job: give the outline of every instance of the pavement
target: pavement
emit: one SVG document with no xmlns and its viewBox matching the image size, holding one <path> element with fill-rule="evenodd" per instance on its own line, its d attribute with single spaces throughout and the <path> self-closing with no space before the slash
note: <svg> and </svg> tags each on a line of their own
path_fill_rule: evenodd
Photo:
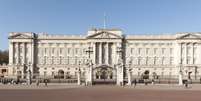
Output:
<svg viewBox="0 0 201 101">
<path fill-rule="evenodd" d="M 188 90 L 187 89 L 180 86 L 174 85 L 164 85 L 166 84 L 160 85 L 137 85 L 135 88 L 130 86 L 124 86 L 124 87 L 108 85 L 104 85 L 86 86 L 67 85 L 65 84 L 49 84 L 48 87 L 41 85 L 37 88 L 37 86 L 35 85 L 28 86 L 24 85 L 19 85 L 23 88 L 18 88 L 20 86 L 11 85 L 0 85 L 2 89 L 0 89 L 0 101 L 200 101 L 201 97 L 200 95 L 201 93 L 201 86 L 199 85 L 192 85 L 192 88 L 186 88 L 190 90 Z M 2 87 L 9 87 L 13 89 L 5 89 Z"/>
<path fill-rule="evenodd" d="M 20 90 L 20 89 L 24 90 L 28 89 L 26 90 L 35 89 L 35 90 L 39 89 L 43 90 L 44 89 L 60 89 L 75 88 L 84 87 L 83 85 L 79 85 L 75 84 L 71 83 L 73 84 L 63 83 L 48 83 L 46 87 L 44 83 L 40 83 L 39 86 L 35 86 L 37 85 L 35 83 L 30 85 L 22 84 L 9 84 L 3 85 L 5 84 L 0 84 L 0 90 L 3 89 L 9 89 L 16 90 Z"/>
<path fill-rule="evenodd" d="M 40 83 L 37 87 L 35 83 L 31 85 L 21 84 L 20 85 L 14 84 L 9 84 L 3 85 L 5 84 L 0 84 L 0 89 L 25 89 L 23 90 L 28 89 L 28 90 L 31 89 L 61 89 L 76 88 L 84 88 L 82 87 L 86 88 L 99 86 L 101 85 L 86 86 L 82 85 L 78 85 L 75 83 L 70 83 L 72 84 L 66 83 L 48 83 L 48 84 L 46 87 L 44 83 Z M 183 85 L 182 86 L 177 84 L 147 84 L 149 85 L 141 84 L 137 84 L 136 86 L 132 85 L 133 86 L 127 86 L 127 85 L 122 87 L 122 88 L 131 89 L 152 90 L 190 90 L 201 91 L 201 84 L 189 84 L 187 88 Z M 122 86 L 112 85 L 103 85 L 106 86 L 116 87 L 120 87 Z M 101 86 L 103 86 L 102 84 Z"/>
</svg>

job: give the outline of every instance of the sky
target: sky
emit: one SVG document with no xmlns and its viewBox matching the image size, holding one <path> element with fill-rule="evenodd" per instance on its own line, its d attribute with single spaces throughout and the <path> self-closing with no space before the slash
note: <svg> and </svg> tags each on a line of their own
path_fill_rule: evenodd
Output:
<svg viewBox="0 0 201 101">
<path fill-rule="evenodd" d="M 124 34 L 157 34 L 170 33 L 174 34 L 178 32 L 201 32 L 201 0 L 0 0 L 0 49 L 3 50 L 8 49 L 8 33 L 11 32 L 45 32 L 51 34 L 79 34 L 86 35 L 87 31 L 92 28 L 103 28 L 104 18 L 104 13 L 107 15 L 105 16 L 106 22 L 106 28 L 118 28 L 122 29 Z"/>
</svg>

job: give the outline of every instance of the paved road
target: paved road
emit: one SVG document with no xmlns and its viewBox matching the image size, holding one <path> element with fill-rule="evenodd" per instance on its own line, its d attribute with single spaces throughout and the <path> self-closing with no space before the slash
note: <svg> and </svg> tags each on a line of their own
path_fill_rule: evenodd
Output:
<svg viewBox="0 0 201 101">
<path fill-rule="evenodd" d="M 149 89 L 144 89 L 132 88 L 124 87 L 124 88 L 116 86 L 94 86 L 92 87 L 75 87 L 59 89 L 0 89 L 0 101 L 201 101 L 201 91 L 187 90 L 169 90 Z"/>
</svg>

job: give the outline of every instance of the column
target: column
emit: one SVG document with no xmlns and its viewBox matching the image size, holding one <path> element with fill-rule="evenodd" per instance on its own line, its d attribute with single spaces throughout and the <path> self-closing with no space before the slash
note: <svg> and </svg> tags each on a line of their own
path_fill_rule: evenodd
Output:
<svg viewBox="0 0 201 101">
<path fill-rule="evenodd" d="M 77 79 L 77 84 L 80 85 L 81 85 L 81 72 L 79 67 L 77 74 L 78 72 Z"/>
<path fill-rule="evenodd" d="M 194 61 L 195 63 L 194 58 L 194 53 L 195 49 L 194 51 L 195 45 L 197 43 L 193 43 L 192 46 L 192 64 L 195 64 Z"/>
<path fill-rule="evenodd" d="M 20 54 L 19 50 L 20 46 L 19 48 L 19 43 L 16 43 L 17 48 L 16 51 L 17 56 L 16 59 L 16 63 L 19 64 L 19 52 Z"/>
<path fill-rule="evenodd" d="M 92 60 L 95 65 L 96 61 L 96 43 L 94 41 L 93 46 L 93 60 Z"/>
<path fill-rule="evenodd" d="M 105 56 L 105 64 L 109 64 L 108 59 L 109 61 L 109 43 L 106 43 Z"/>
<path fill-rule="evenodd" d="M 32 54 L 31 52 L 32 56 L 31 59 L 32 57 L 31 61 L 32 60 L 31 64 L 32 63 L 31 65 L 32 69 L 31 70 L 33 74 L 33 65 L 35 61 L 34 60 L 34 56 L 35 58 L 34 53 L 34 41 L 32 40 L 31 48 L 32 50 Z"/>
<path fill-rule="evenodd" d="M 128 84 L 130 87 L 132 83 L 131 82 L 131 69 L 130 68 L 132 67 L 129 67 L 128 72 L 127 70 L 128 78 Z"/>
<path fill-rule="evenodd" d="M 12 42 L 10 42 L 9 47 L 9 64 L 12 65 L 13 64 L 14 54 L 14 50 L 13 52 L 14 48 L 14 43 Z"/>
<path fill-rule="evenodd" d="M 179 73 L 178 77 L 179 81 L 179 85 L 183 85 L 183 79 L 182 74 L 183 76 L 182 69 L 182 42 L 180 45 L 180 58 L 181 56 L 179 64 L 179 70 L 178 75 Z"/>
<path fill-rule="evenodd" d="M 102 64 L 102 43 L 100 41 L 99 46 L 99 64 Z"/>
<path fill-rule="evenodd" d="M 185 61 L 186 63 L 184 64 L 187 64 L 187 59 L 188 61 L 187 56 L 188 58 L 187 49 L 187 43 L 185 43 Z"/>
<path fill-rule="evenodd" d="M 13 76 L 13 70 L 14 60 L 15 58 L 13 57 L 15 57 L 14 52 L 15 52 L 14 49 L 14 44 L 15 43 L 11 42 L 9 44 L 9 63 L 8 70 L 9 68 L 8 74 L 9 76 Z M 17 60 L 15 60 L 15 61 L 16 61 Z"/>
<path fill-rule="evenodd" d="M 26 64 L 26 43 L 23 43 L 23 64 Z"/>
</svg>

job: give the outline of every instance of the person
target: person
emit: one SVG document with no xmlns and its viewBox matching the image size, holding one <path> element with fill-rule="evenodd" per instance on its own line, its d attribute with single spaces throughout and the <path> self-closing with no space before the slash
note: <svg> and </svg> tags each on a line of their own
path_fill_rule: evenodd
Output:
<svg viewBox="0 0 201 101">
<path fill-rule="evenodd" d="M 137 84 L 137 81 L 138 80 L 134 79 L 134 88 Z"/>
<path fill-rule="evenodd" d="M 46 79 L 44 79 L 45 86 L 47 86 L 48 80 Z"/>
<path fill-rule="evenodd" d="M 201 76 L 200 78 L 200 85 L 201 83 Z"/>
<path fill-rule="evenodd" d="M 40 82 L 38 78 L 36 81 L 36 84 L 38 87 Z"/>
<path fill-rule="evenodd" d="M 188 88 L 188 80 L 186 80 L 185 83 L 185 88 Z"/>
<path fill-rule="evenodd" d="M 152 83 L 154 86 L 155 82 L 154 79 L 152 79 Z"/>
</svg>

